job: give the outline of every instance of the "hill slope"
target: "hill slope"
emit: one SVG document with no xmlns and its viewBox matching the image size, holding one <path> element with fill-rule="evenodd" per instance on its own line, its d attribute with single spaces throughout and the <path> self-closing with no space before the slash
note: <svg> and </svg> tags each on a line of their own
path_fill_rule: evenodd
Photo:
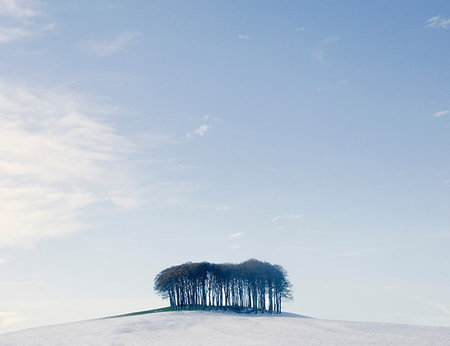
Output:
<svg viewBox="0 0 450 346">
<path fill-rule="evenodd" d="M 253 315 L 219 312 L 191 311 L 159 313 L 77 322 L 37 328 L 0 335 L 0 345 L 31 345 L 35 346 L 42 345 L 207 345 L 321 345 L 348 345 L 450 345 L 450 328 L 413 326 L 394 324 L 334 321 L 314 319 L 292 314 L 283 314 L 279 316 Z"/>
</svg>

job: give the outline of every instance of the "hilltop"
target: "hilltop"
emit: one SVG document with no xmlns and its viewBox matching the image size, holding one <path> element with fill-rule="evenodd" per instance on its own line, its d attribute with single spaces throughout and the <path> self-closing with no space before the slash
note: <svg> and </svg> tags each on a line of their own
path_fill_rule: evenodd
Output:
<svg viewBox="0 0 450 346">
<path fill-rule="evenodd" d="M 354 346 L 365 345 L 450 345 L 450 328 L 440 327 L 414 326 L 409 325 L 322 320 L 286 313 L 278 315 L 256 314 L 247 314 L 219 311 L 168 311 L 162 312 L 152 310 L 99 319 L 36 328 L 0 335 L 0 345 L 12 346 L 17 345 L 49 346 L 54 345 L 253 345 L 306 345 L 310 346 L 337 345 Z"/>
</svg>

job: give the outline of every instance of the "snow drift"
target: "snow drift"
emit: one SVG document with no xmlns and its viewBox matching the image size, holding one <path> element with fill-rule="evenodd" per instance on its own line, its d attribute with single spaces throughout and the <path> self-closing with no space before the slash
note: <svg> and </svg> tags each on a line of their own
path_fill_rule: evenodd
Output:
<svg viewBox="0 0 450 346">
<path fill-rule="evenodd" d="M 37 328 L 0 335 L 0 345 L 19 345 L 47 346 L 56 345 L 205 345 L 311 345 L 343 345 L 347 346 L 356 345 L 435 345 L 450 346 L 450 328 L 417 326 L 394 324 L 336 321 L 315 319 L 293 314 L 269 315 L 256 315 L 220 312 L 192 311 L 168 312 L 108 319 L 91 320 Z"/>
</svg>

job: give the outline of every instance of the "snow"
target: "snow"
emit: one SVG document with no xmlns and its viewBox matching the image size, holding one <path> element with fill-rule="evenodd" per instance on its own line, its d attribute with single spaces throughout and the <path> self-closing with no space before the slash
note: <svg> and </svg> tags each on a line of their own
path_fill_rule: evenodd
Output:
<svg viewBox="0 0 450 346">
<path fill-rule="evenodd" d="M 306 345 L 310 346 L 319 345 L 347 346 L 358 345 L 421 345 L 446 346 L 450 345 L 450 328 L 378 323 L 352 322 L 314 319 L 293 314 L 271 315 L 255 315 L 219 312 L 191 311 L 168 312 L 109 319 L 90 320 L 36 328 L 0 335 L 0 345 L 12 346 L 17 345 L 49 346 L 54 345 L 192 345 Z"/>
</svg>

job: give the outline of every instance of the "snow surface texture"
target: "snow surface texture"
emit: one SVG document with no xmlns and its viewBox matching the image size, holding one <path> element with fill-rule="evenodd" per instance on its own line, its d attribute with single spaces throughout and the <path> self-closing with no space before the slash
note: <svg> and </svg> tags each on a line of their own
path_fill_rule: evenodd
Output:
<svg viewBox="0 0 450 346">
<path fill-rule="evenodd" d="M 186 345 L 297 345 L 319 346 L 330 345 L 336 346 L 367 345 L 434 345 L 450 346 L 450 328 L 417 326 L 395 324 L 352 322 L 313 319 L 293 314 L 282 314 L 281 316 L 253 315 L 219 312 L 186 311 L 182 312 L 169 312 L 118 318 L 77 322 L 37 328 L 0 335 L 0 345 L 31 345 L 35 346 L 68 345 Z"/>
</svg>

